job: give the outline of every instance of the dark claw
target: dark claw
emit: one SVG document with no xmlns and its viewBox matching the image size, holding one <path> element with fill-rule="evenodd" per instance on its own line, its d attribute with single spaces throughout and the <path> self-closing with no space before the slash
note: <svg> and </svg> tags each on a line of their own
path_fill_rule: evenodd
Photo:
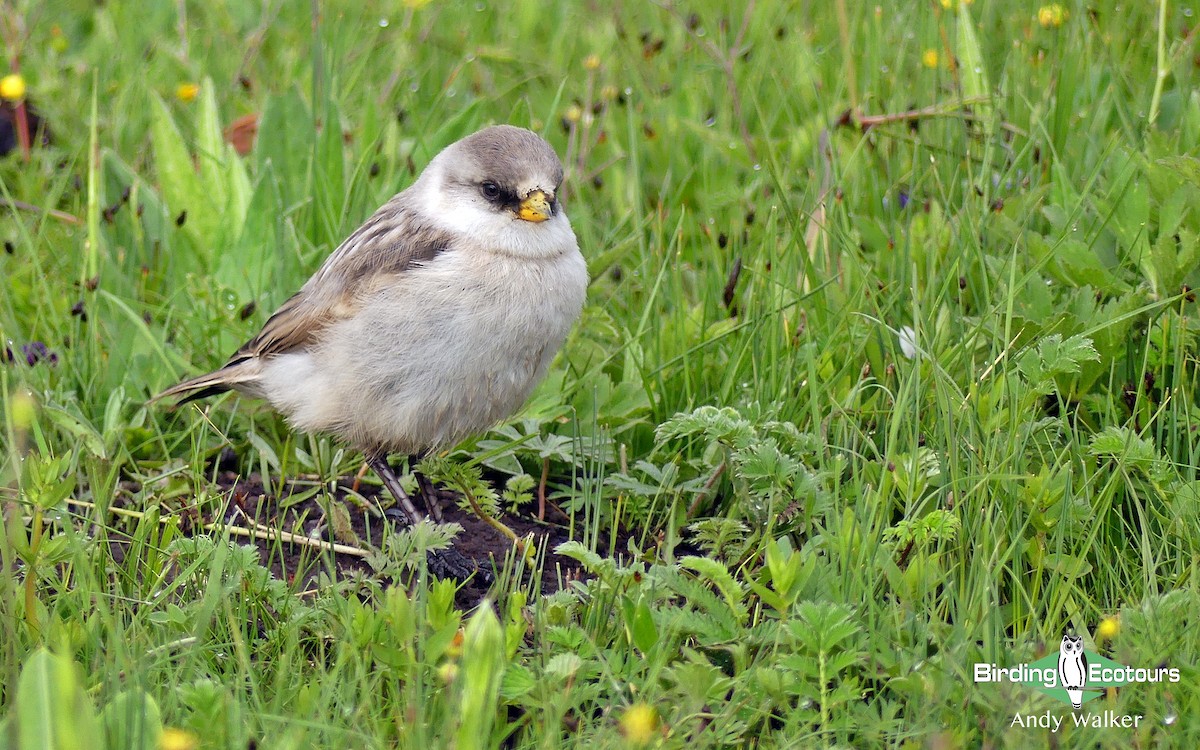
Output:
<svg viewBox="0 0 1200 750">
<path fill-rule="evenodd" d="M 405 512 L 396 506 L 392 506 L 384 510 L 383 514 L 385 518 L 398 526 L 402 528 L 407 527 L 411 525 L 411 521 Z"/>
<path fill-rule="evenodd" d="M 429 573 L 440 579 L 452 579 L 459 582 L 463 582 L 474 575 L 482 584 L 489 585 L 493 582 L 493 577 L 490 571 L 477 566 L 474 561 L 464 556 L 453 548 L 427 552 L 427 562 Z"/>
</svg>

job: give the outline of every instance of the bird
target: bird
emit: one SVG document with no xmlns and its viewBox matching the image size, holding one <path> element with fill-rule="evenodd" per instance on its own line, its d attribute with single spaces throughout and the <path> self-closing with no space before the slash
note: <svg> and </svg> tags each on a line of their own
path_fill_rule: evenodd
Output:
<svg viewBox="0 0 1200 750">
<path fill-rule="evenodd" d="M 409 187 L 393 196 L 332 252 L 305 284 L 270 316 L 259 333 L 237 350 L 221 368 L 169 387 L 150 400 L 177 398 L 176 406 L 230 390 L 268 402 L 296 431 L 330 435 L 359 451 L 414 524 L 425 518 L 402 487 L 387 458 L 395 452 L 416 459 L 488 429 L 517 411 L 543 376 L 583 310 L 589 279 L 586 263 L 560 199 L 564 168 L 552 146 L 532 131 L 506 124 L 484 128 L 442 149 Z M 437 519 L 442 517 L 431 482 L 415 471 L 427 510 Z"/>
</svg>

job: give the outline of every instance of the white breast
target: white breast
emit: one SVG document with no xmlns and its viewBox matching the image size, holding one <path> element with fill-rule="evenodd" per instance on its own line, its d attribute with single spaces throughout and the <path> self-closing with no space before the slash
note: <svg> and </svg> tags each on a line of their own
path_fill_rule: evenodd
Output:
<svg viewBox="0 0 1200 750">
<path fill-rule="evenodd" d="M 518 410 L 544 373 L 581 311 L 587 284 L 586 264 L 571 240 L 571 251 L 538 259 L 449 251 L 400 275 L 394 285 L 378 292 L 359 315 L 331 326 L 312 350 L 281 355 L 264 362 L 259 387 L 298 430 L 332 432 L 359 448 L 411 453 L 450 445 L 491 426 Z"/>
</svg>

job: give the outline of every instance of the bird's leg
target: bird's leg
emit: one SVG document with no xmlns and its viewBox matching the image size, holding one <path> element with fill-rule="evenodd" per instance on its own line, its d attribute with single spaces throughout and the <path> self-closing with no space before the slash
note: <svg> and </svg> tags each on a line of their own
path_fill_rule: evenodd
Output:
<svg viewBox="0 0 1200 750">
<path fill-rule="evenodd" d="M 428 454 L 428 450 L 409 455 L 409 463 L 413 470 L 413 474 L 418 485 L 427 511 L 436 522 L 443 523 L 443 514 L 438 492 L 427 476 L 415 468 Z"/>
<path fill-rule="evenodd" d="M 365 462 L 356 475 L 351 488 L 353 491 L 358 492 L 362 480 L 369 468 L 369 463 Z"/>
<path fill-rule="evenodd" d="M 416 509 L 408 495 L 401 486 L 398 478 L 387 461 L 385 452 L 384 453 L 367 454 L 366 459 L 368 464 L 380 478 L 393 496 L 400 504 L 414 526 L 426 517 Z"/>
<path fill-rule="evenodd" d="M 490 584 L 492 578 L 489 572 L 479 568 L 469 559 L 452 547 L 447 549 L 427 552 L 427 563 L 430 572 L 438 578 L 465 581 L 472 576 L 479 575 L 486 584 Z M 407 493 L 402 488 L 398 478 L 387 461 L 386 453 L 370 453 L 366 455 L 367 464 L 373 469 L 402 507 L 414 526 L 426 517 L 416 509 Z M 441 508 L 436 499 L 436 491 L 429 479 L 418 472 L 414 472 L 429 509 L 437 520 L 441 521 Z"/>
<path fill-rule="evenodd" d="M 418 471 L 414 470 L 413 474 L 419 486 L 427 510 L 434 520 L 440 523 L 443 521 L 443 514 L 437 490 L 427 476 Z"/>
</svg>

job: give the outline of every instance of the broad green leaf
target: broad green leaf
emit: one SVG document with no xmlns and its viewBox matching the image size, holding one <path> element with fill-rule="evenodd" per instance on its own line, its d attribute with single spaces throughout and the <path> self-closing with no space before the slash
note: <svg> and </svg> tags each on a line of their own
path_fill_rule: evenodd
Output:
<svg viewBox="0 0 1200 750">
<path fill-rule="evenodd" d="M 202 184 L 191 155 L 168 107 L 159 96 L 152 99 L 151 138 L 160 193 L 170 215 L 176 221 L 183 217 L 182 232 L 192 240 L 192 245 L 206 268 L 211 260 L 211 246 L 208 241 L 218 233 L 221 206 Z"/>
<path fill-rule="evenodd" d="M 465 625 L 459 681 L 461 687 L 457 717 L 456 747 L 462 750 L 472 750 L 492 747 L 491 732 L 496 718 L 501 679 L 505 669 L 503 631 L 490 603 L 484 602 Z"/>
<path fill-rule="evenodd" d="M 260 174 L 250 199 L 241 233 L 226 251 L 220 252 L 215 276 L 221 285 L 233 290 L 241 303 L 256 301 L 263 307 L 272 307 L 283 300 L 271 298 L 281 258 L 282 236 L 281 225 L 283 210 L 278 181 L 271 166 L 267 165 Z"/>
<path fill-rule="evenodd" d="M 16 690 L 18 750 L 99 750 L 106 746 L 100 732 L 93 707 L 81 683 L 75 663 L 71 659 L 40 648 L 29 655 L 22 668 Z"/>
<path fill-rule="evenodd" d="M 646 656 L 650 655 L 660 639 L 649 605 L 644 599 L 636 602 L 627 597 L 622 600 L 622 609 L 626 631 L 631 643 Z"/>
<path fill-rule="evenodd" d="M 986 141 L 990 142 L 994 131 L 993 108 L 987 73 L 979 40 L 976 34 L 968 3 L 959 1 L 957 24 L 957 52 L 963 97 L 967 100 L 982 126 Z"/>
<path fill-rule="evenodd" d="M 545 675 L 565 681 L 573 677 L 583 665 L 583 660 L 574 653 L 565 652 L 556 654 L 547 661 L 544 671 Z"/>
<path fill-rule="evenodd" d="M 109 747 L 125 750 L 156 750 L 163 729 L 160 710 L 154 699 L 144 691 L 135 688 L 118 693 L 103 709 L 100 716 Z"/>
<path fill-rule="evenodd" d="M 1125 285 L 1116 278 L 1097 256 L 1093 249 L 1081 241 L 1066 238 L 1054 248 L 1053 268 L 1062 281 L 1077 286 L 1091 286 L 1109 293 L 1117 293 L 1125 289 Z"/>
<path fill-rule="evenodd" d="M 1043 560 L 1043 564 L 1058 577 L 1067 578 L 1079 578 L 1091 572 L 1093 567 L 1086 559 L 1076 556 L 1057 553 L 1048 553 Z"/>
<path fill-rule="evenodd" d="M 270 97 L 263 110 L 253 154 L 260 179 L 268 167 L 273 171 L 281 196 L 281 205 L 290 213 L 295 206 L 309 201 L 310 168 L 313 154 L 313 117 L 303 97 L 292 87 L 285 93 Z"/>
<path fill-rule="evenodd" d="M 50 406 L 45 409 L 45 414 L 59 427 L 83 442 L 89 452 L 96 457 L 103 459 L 108 457 L 103 438 L 93 425 L 89 423 L 80 415 L 55 406 Z"/>
</svg>

